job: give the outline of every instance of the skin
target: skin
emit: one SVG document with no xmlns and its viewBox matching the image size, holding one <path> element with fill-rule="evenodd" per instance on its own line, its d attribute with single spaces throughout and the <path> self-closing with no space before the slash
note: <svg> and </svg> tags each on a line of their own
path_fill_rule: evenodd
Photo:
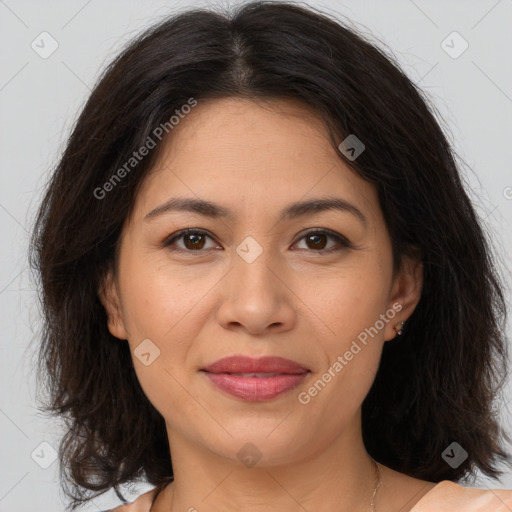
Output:
<svg viewBox="0 0 512 512">
<path fill-rule="evenodd" d="M 117 272 L 108 274 L 99 294 L 109 316 L 109 331 L 120 340 L 128 340 L 137 376 L 147 397 L 165 419 L 176 480 L 161 493 L 151 511 L 187 510 L 214 511 L 368 511 L 375 482 L 374 465 L 363 444 L 361 430 L 361 405 L 374 380 L 384 343 L 397 335 L 393 327 L 410 316 L 419 300 L 422 282 L 422 263 L 406 259 L 399 273 L 393 277 L 391 243 L 374 186 L 360 178 L 331 147 L 323 122 L 307 107 L 292 100 L 254 101 L 233 98 L 202 101 L 173 129 L 156 166 L 145 179 L 121 234 Z M 214 387 L 199 369 L 221 358 L 241 354 L 253 356 L 275 355 L 291 359 L 311 369 L 305 381 L 297 388 L 266 402 L 248 402 L 228 395 Z M 380 465 L 383 480 L 375 502 L 378 512 L 407 511 L 435 484 L 417 480 Z M 297 394 L 310 388 L 362 332 L 398 303 L 402 308 L 307 405 L 299 403 Z M 278 212 L 292 202 L 328 196 L 342 198 L 355 206 L 366 216 L 366 225 L 350 212 L 334 210 L 313 213 L 291 220 L 278 221 Z M 145 221 L 144 216 L 171 197 L 202 198 L 233 210 L 233 218 L 212 218 L 189 212 L 169 212 Z M 255 239 L 263 252 L 250 264 L 235 251 L 248 235 Z M 185 235 L 166 248 L 162 242 L 185 227 L 206 230 L 209 236 L 199 238 L 200 249 Z M 133 353 L 146 338 L 161 352 L 147 367 Z M 262 456 L 255 466 L 245 467 L 236 454 L 248 442 L 256 446 Z M 354 248 L 343 247 L 328 235 L 312 241 L 304 235 L 313 228 L 331 230 L 347 238 Z"/>
</svg>

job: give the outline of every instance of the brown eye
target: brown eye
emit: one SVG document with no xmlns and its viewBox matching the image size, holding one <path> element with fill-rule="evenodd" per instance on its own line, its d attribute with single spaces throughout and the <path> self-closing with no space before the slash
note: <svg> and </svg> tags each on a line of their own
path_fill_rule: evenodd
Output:
<svg viewBox="0 0 512 512">
<path fill-rule="evenodd" d="M 163 246 L 175 250 L 185 252 L 205 252 L 206 249 L 216 248 L 220 247 L 214 244 L 209 247 L 207 245 L 207 239 L 214 240 L 206 231 L 195 229 L 187 229 L 174 234 L 170 238 L 163 242 Z M 317 230 L 308 232 L 298 240 L 300 241 L 305 240 L 306 247 L 299 248 L 319 253 L 335 251 L 344 248 L 352 248 L 351 243 L 344 237 L 336 233 L 324 230 Z M 329 246 L 329 240 L 335 241 Z"/>
<path fill-rule="evenodd" d="M 187 249 L 202 249 L 204 245 L 205 240 L 204 239 L 204 235 L 200 234 L 185 234 L 187 235 L 183 235 L 184 244 Z"/>
<path fill-rule="evenodd" d="M 163 242 L 164 247 L 168 247 L 187 252 L 201 252 L 205 247 L 207 238 L 212 239 L 207 233 L 201 230 L 192 229 L 188 229 L 179 232 Z M 177 244 L 178 240 L 182 245 Z"/>
<path fill-rule="evenodd" d="M 299 241 L 304 240 L 306 245 L 305 249 L 308 249 L 314 252 L 329 252 L 343 248 L 352 248 L 351 243 L 344 237 L 336 233 L 325 230 L 317 230 L 306 233 Z M 334 240 L 334 244 L 328 247 L 327 247 L 329 239 Z"/>
<path fill-rule="evenodd" d="M 327 239 L 326 235 L 322 234 L 314 234 L 312 235 L 308 235 L 305 237 L 309 248 L 316 249 L 324 249 L 327 244 L 326 237 Z"/>
</svg>

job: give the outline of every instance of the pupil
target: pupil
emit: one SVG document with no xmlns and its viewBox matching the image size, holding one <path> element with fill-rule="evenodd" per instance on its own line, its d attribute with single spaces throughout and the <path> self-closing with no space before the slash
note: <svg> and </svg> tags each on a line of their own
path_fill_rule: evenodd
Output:
<svg viewBox="0 0 512 512">
<path fill-rule="evenodd" d="M 199 239 L 203 236 L 201 235 L 195 234 L 191 234 L 187 236 L 187 242 L 190 243 L 191 243 L 192 248 L 197 248 L 197 247 L 201 248 L 202 247 L 201 242 L 202 241 L 197 239 Z M 189 247 L 187 245 L 187 248 L 191 248 Z"/>
<path fill-rule="evenodd" d="M 309 238 L 311 242 L 311 239 L 316 246 L 315 248 L 318 248 L 322 249 L 325 247 L 325 243 L 322 244 L 318 239 L 321 237 L 324 237 L 324 243 L 325 241 L 325 235 L 310 235 Z M 318 247 L 318 243 L 320 243 L 321 247 Z"/>
</svg>

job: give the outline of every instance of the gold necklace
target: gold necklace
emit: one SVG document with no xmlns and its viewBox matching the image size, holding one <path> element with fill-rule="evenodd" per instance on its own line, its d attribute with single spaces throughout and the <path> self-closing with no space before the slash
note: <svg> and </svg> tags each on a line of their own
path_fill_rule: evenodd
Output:
<svg viewBox="0 0 512 512">
<path fill-rule="evenodd" d="M 382 477 L 380 469 L 378 465 L 375 460 L 372 459 L 374 463 L 376 471 L 377 483 L 372 495 L 371 504 L 371 512 L 376 512 L 374 502 L 376 494 L 378 489 L 382 483 Z"/>
<path fill-rule="evenodd" d="M 375 506 L 374 503 L 377 492 L 382 483 L 382 475 L 379 467 L 375 460 L 372 459 L 374 463 L 376 474 L 377 483 L 374 489 L 372 495 L 370 512 L 376 512 Z M 174 490 L 173 493 L 170 506 L 170 510 L 172 511 L 172 506 L 174 498 Z M 152 507 L 151 505 L 150 512 L 151 512 Z"/>
</svg>

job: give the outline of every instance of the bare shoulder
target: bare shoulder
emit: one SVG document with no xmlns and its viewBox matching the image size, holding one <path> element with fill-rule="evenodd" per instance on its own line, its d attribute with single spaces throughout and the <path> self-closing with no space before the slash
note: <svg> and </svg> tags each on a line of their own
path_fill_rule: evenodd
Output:
<svg viewBox="0 0 512 512">
<path fill-rule="evenodd" d="M 512 491 L 501 489 L 480 489 L 469 487 L 465 487 L 453 481 L 445 480 L 438 483 L 417 479 L 384 467 L 382 471 L 383 482 L 379 492 L 382 492 L 382 498 L 389 507 L 389 512 L 399 510 L 403 512 L 512 512 Z M 383 512 L 388 512 L 387 508 L 382 508 Z"/>
<path fill-rule="evenodd" d="M 512 491 L 501 489 L 480 489 L 469 487 L 465 487 L 457 483 L 446 480 L 437 484 L 434 489 L 430 492 L 415 506 L 411 512 L 429 512 L 433 510 L 437 512 L 455 512 L 459 511 L 470 512 L 510 512 L 512 509 Z"/>
</svg>

